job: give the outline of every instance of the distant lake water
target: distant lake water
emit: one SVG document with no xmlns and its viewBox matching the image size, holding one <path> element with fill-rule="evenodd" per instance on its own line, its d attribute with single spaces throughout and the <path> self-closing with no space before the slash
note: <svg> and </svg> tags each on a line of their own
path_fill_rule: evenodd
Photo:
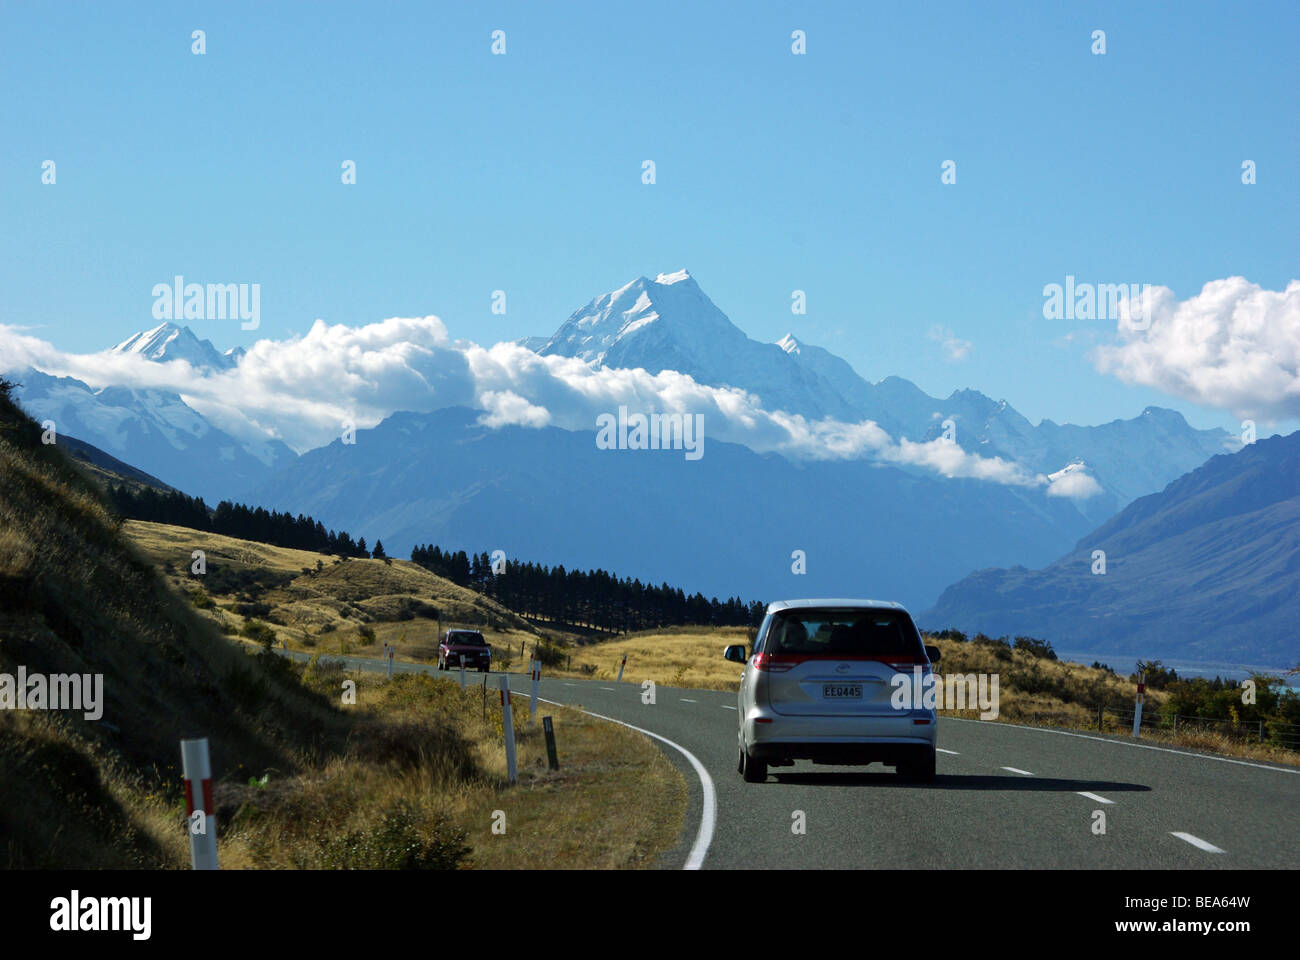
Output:
<svg viewBox="0 0 1300 960">
<path fill-rule="evenodd" d="M 1281 668 L 1219 662 L 1208 662 L 1159 658 L 1164 666 L 1174 669 L 1181 678 L 1199 678 L 1212 679 L 1217 676 L 1232 680 L 1244 680 L 1254 673 L 1281 676 L 1290 687 L 1300 690 L 1300 674 L 1285 675 L 1285 670 Z M 1059 659 L 1089 665 L 1098 660 L 1114 669 L 1118 673 L 1126 676 L 1133 673 L 1138 660 L 1151 658 L 1134 655 L 1099 654 L 1064 651 L 1057 651 Z"/>
</svg>

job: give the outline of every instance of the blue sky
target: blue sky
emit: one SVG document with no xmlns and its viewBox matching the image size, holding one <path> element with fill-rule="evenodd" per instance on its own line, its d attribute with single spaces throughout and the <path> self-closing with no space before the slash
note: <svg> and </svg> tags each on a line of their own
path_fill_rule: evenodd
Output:
<svg viewBox="0 0 1300 960">
<path fill-rule="evenodd" d="M 1218 278 L 1238 275 L 1273 291 L 1300 275 L 1300 77 L 1296 4 L 843 4 L 212 4 L 136 6 L 7 3 L 0 7 L 0 251 L 0 323 L 21 325 L 65 350 L 97 350 L 151 325 L 152 285 L 171 279 L 261 284 L 263 326 L 255 335 L 218 321 L 191 324 L 222 348 L 307 330 L 314 318 L 357 325 L 389 316 L 440 315 L 453 335 L 485 343 L 550 332 L 586 301 L 635 277 L 687 267 L 722 310 L 753 337 L 773 341 L 788 331 L 840 354 L 870 379 L 901 374 L 937 396 L 973 386 L 1037 419 L 1091 423 L 1136 415 L 1148 403 L 1178 408 L 1197 426 L 1233 426 L 1233 415 L 1097 373 L 1086 352 L 1113 335 L 1114 322 L 1044 320 L 1042 286 L 1072 276 L 1096 283 L 1141 282 L 1168 286 L 1183 300 Z M 938 325 L 973 347 L 955 363 L 931 333 Z M 793 289 L 807 291 L 808 315 L 790 314 Z M 492 30 L 506 31 L 507 55 L 490 55 Z M 357 185 L 340 184 L 341 161 L 357 162 Z M 793 29 L 807 31 L 807 55 L 791 55 Z M 1258 184 L 1241 185 L 1242 160 L 1256 161 Z M 206 55 L 191 54 L 191 30 L 206 30 Z M 1106 55 L 1090 53 L 1092 30 L 1106 30 Z M 957 184 L 940 184 L 942 161 L 957 162 Z M 41 163 L 57 162 L 57 185 L 41 185 Z M 507 291 L 507 315 L 490 312 L 494 289 Z M 640 182 L 644 159 L 656 161 L 657 183 Z"/>
</svg>

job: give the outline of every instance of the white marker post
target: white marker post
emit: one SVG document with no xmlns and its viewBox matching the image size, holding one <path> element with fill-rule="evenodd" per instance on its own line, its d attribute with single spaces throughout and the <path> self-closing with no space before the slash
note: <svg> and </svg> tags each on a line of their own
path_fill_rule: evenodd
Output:
<svg viewBox="0 0 1300 960">
<path fill-rule="evenodd" d="M 540 660 L 534 660 L 531 667 L 531 672 L 530 723 L 535 723 L 539 693 L 539 688 L 541 669 L 541 665 Z"/>
<path fill-rule="evenodd" d="M 193 870 L 218 870 L 218 862 L 211 773 L 207 738 L 181 741 L 182 763 L 187 814 L 187 830 L 189 836 Z M 196 812 L 201 814 L 195 819 Z"/>
<path fill-rule="evenodd" d="M 391 646 L 387 646 L 387 679 L 391 681 L 392 677 L 394 657 L 395 653 L 395 648 Z"/>
<path fill-rule="evenodd" d="M 1135 709 L 1132 737 L 1136 739 L 1140 737 L 1140 729 L 1143 705 L 1145 685 L 1145 674 L 1140 674 L 1138 680 Z"/>
<path fill-rule="evenodd" d="M 500 685 L 506 758 L 509 783 L 513 784 L 517 782 L 516 758 L 512 709 L 510 697 L 508 676 L 503 673 L 500 678 Z"/>
<path fill-rule="evenodd" d="M 464 658 L 462 654 L 459 664 L 459 680 L 461 689 L 464 690 L 466 686 L 466 680 Z"/>
<path fill-rule="evenodd" d="M 626 653 L 623 657 L 621 662 L 617 680 L 616 682 L 622 682 L 624 670 L 627 660 L 627 656 Z"/>
</svg>

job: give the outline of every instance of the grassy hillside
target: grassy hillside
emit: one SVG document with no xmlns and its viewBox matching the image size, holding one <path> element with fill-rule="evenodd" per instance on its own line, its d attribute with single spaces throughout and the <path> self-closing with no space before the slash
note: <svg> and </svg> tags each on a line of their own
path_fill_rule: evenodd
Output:
<svg viewBox="0 0 1300 960">
<path fill-rule="evenodd" d="M 538 642 L 538 632 L 528 621 L 478 593 L 445 580 L 406 560 L 346 559 L 248 541 L 170 525 L 127 520 L 123 529 L 142 554 L 162 570 L 171 583 L 191 596 L 204 615 L 228 634 L 243 634 L 251 621 L 263 622 L 287 648 L 322 653 L 380 655 L 384 642 L 395 645 L 399 660 L 434 661 L 439 630 L 467 625 L 481 629 L 491 644 L 498 664 L 519 658 L 520 645 Z M 197 549 L 205 553 L 207 573 L 199 577 L 192 573 L 192 555 Z"/>
<path fill-rule="evenodd" d="M 333 612 L 338 623 L 357 624 L 419 592 L 459 617 L 498 617 L 507 631 L 522 622 L 405 564 L 355 561 L 315 571 L 317 557 L 183 531 L 132 530 L 143 551 L 124 536 L 93 478 L 54 446 L 42 446 L 38 427 L 11 403 L 0 380 L 0 673 L 86 673 L 103 675 L 103 716 L 93 720 L 73 711 L 0 709 L 0 868 L 188 867 L 178 755 L 182 737 L 207 736 L 211 744 L 221 859 L 226 866 L 274 867 L 639 866 L 677 838 L 684 811 L 685 787 L 672 764 L 642 736 L 565 711 L 555 711 L 563 766 L 558 776 L 545 771 L 537 738 L 520 715 L 520 784 L 508 787 L 501 777 L 500 719 L 450 682 L 412 676 L 392 683 L 358 677 L 356 705 L 344 704 L 341 668 L 322 659 L 304 668 L 223 637 L 218 618 L 238 619 L 179 589 L 186 577 L 161 575 L 151 558 L 187 571 L 192 549 L 209 550 L 209 570 L 235 584 L 233 603 L 255 592 Z M 630 812 L 620 833 L 595 828 L 610 802 Z M 510 811 L 509 839 L 488 834 L 484 810 Z"/>
</svg>

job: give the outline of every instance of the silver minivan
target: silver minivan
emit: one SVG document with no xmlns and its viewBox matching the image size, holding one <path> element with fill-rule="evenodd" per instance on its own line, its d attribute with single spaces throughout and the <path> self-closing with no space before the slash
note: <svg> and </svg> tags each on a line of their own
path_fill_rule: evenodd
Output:
<svg viewBox="0 0 1300 960">
<path fill-rule="evenodd" d="M 745 665 L 738 695 L 738 769 L 747 782 L 765 782 L 770 766 L 791 766 L 798 758 L 822 764 L 862 765 L 877 762 L 896 767 L 898 773 L 923 783 L 934 779 L 937 730 L 937 711 L 923 707 L 922 698 L 898 695 L 905 684 L 909 694 L 940 656 L 937 647 L 925 646 L 908 612 L 898 603 L 852 599 L 784 600 L 769 605 L 748 657 L 743 645 L 727 646 L 724 658 Z"/>
</svg>

